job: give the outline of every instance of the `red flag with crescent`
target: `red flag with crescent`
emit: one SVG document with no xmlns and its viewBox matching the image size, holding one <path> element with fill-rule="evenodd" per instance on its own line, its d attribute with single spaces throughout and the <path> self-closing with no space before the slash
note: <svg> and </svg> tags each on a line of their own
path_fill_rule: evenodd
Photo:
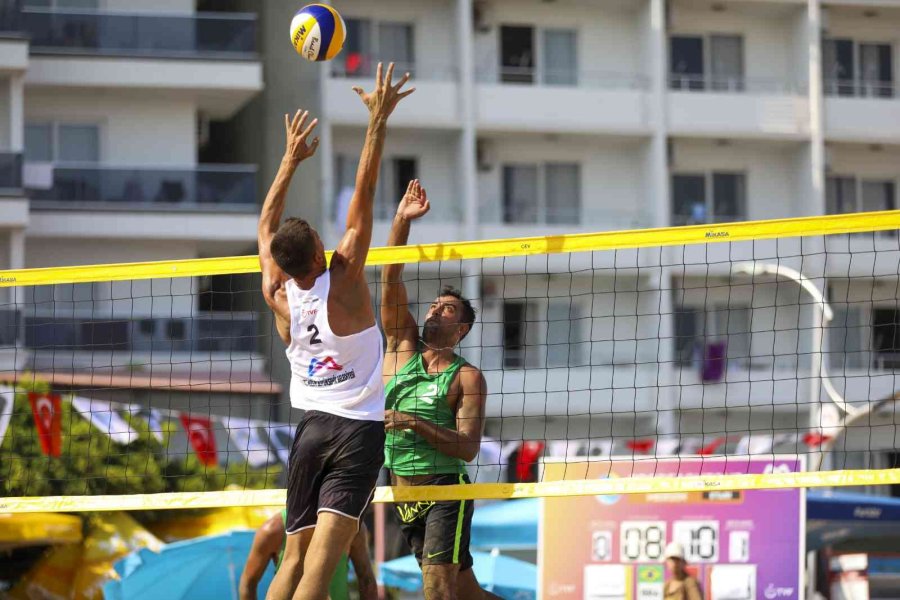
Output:
<svg viewBox="0 0 900 600">
<path fill-rule="evenodd" d="M 61 400 L 59 394 L 45 394 L 30 392 L 29 399 L 42 451 L 47 456 L 60 457 L 62 444 L 61 435 Z"/>
<path fill-rule="evenodd" d="M 217 452 L 211 419 L 184 414 L 180 414 L 180 419 L 188 436 L 189 440 L 197 455 L 201 463 L 207 466 L 215 466 L 217 463 Z"/>
</svg>

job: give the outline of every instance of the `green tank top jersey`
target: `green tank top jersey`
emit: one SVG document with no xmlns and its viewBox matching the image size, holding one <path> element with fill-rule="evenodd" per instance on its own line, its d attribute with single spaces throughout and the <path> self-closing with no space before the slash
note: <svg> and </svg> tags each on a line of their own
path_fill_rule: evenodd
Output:
<svg viewBox="0 0 900 600">
<path fill-rule="evenodd" d="M 456 417 L 447 400 L 450 387 L 458 371 L 466 363 L 459 355 L 445 371 L 432 375 L 426 371 L 421 353 L 417 352 L 385 386 L 386 408 L 412 415 L 449 429 L 456 430 Z M 385 466 L 399 476 L 452 474 L 463 474 L 467 473 L 464 461 L 440 452 L 421 436 L 409 430 L 387 432 L 385 443 Z"/>
<path fill-rule="evenodd" d="M 348 583 L 349 573 L 349 564 L 348 555 L 344 554 L 339 561 L 334 575 L 331 580 L 329 587 L 329 596 L 330 600 L 349 600 L 349 587 Z M 287 538 L 286 534 L 275 564 L 275 571 L 277 572 L 281 565 L 283 559 Z M 286 522 L 287 514 L 287 510 L 282 508 L 282 516 L 283 522 Z"/>
</svg>

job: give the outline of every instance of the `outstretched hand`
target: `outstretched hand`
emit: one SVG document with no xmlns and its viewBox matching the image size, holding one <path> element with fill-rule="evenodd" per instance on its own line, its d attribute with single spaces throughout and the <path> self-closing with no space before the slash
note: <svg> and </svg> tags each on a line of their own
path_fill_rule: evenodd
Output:
<svg viewBox="0 0 900 600">
<path fill-rule="evenodd" d="M 425 215 L 430 209 L 430 205 L 426 191 L 421 185 L 418 178 L 409 182 L 407 190 L 400 202 L 397 211 L 397 215 L 404 219 L 411 221 L 419 218 Z"/>
<path fill-rule="evenodd" d="M 285 114 L 286 144 L 285 156 L 297 162 L 300 162 L 314 155 L 319 144 L 319 138 L 315 137 L 309 145 L 306 141 L 318 123 L 318 119 L 314 119 L 304 130 L 304 125 L 310 113 L 299 109 L 291 120 L 288 114 Z"/>
<path fill-rule="evenodd" d="M 389 64 L 386 76 L 383 76 L 383 64 L 379 63 L 377 68 L 375 88 L 372 92 L 367 93 L 360 87 L 353 87 L 354 91 L 360 96 L 370 113 L 371 117 L 385 119 L 392 113 L 399 101 L 413 93 L 416 88 L 400 91 L 410 78 L 410 74 L 406 72 L 396 85 L 391 84 L 394 68 L 394 63 Z"/>
</svg>

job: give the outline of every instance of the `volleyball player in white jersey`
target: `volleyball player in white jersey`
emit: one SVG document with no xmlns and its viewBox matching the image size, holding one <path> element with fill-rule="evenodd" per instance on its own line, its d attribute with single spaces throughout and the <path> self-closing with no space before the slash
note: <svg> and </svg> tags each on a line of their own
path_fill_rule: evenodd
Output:
<svg viewBox="0 0 900 600">
<path fill-rule="evenodd" d="M 315 154 L 319 139 L 306 143 L 317 121 L 304 128 L 309 113 L 298 111 L 291 121 L 286 114 L 287 150 L 262 208 L 258 234 L 264 298 L 274 313 L 278 332 L 285 343 L 292 373 L 290 392 L 292 406 L 306 411 L 297 429 L 289 463 L 285 552 L 282 564 L 268 592 L 269 600 L 325 600 L 330 580 L 342 555 L 347 552 L 358 527 L 358 521 L 371 499 L 384 456 L 384 395 L 382 379 L 383 347 L 363 269 L 371 240 L 374 197 L 388 118 L 400 100 L 415 90 L 400 91 L 410 76 L 406 74 L 397 85 L 392 85 L 393 63 L 384 75 L 379 63 L 374 92 L 368 93 L 354 87 L 369 111 L 369 123 L 357 173 L 356 186 L 348 211 L 346 231 L 328 265 L 319 235 L 306 221 L 295 217 L 280 223 L 286 194 L 292 175 L 301 161 Z"/>
</svg>

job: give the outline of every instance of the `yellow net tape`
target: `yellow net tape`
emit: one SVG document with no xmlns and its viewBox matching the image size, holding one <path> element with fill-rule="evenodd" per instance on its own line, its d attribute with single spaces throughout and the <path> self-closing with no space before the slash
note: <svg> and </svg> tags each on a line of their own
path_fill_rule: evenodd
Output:
<svg viewBox="0 0 900 600">
<path fill-rule="evenodd" d="M 810 217 L 651 229 L 446 243 L 399 247 L 371 248 L 366 263 L 372 266 L 390 264 L 505 257 L 639 248 L 845 234 L 900 229 L 900 210 Z M 183 277 L 254 273 L 259 271 L 258 256 L 235 257 L 28 269 L 0 271 L 0 287 L 6 287 Z"/>
<path fill-rule="evenodd" d="M 477 484 L 376 488 L 374 503 L 413 502 L 426 498 L 433 501 L 581 496 L 593 495 L 695 492 L 713 490 L 749 490 L 857 486 L 900 484 L 900 469 L 850 470 L 818 472 L 720 475 L 698 476 L 549 481 L 536 483 L 494 484 Z M 65 512 L 215 508 L 238 506 L 284 506 L 286 494 L 284 489 L 241 490 L 125 495 L 24 497 L 0 499 L 0 513 Z"/>
</svg>

